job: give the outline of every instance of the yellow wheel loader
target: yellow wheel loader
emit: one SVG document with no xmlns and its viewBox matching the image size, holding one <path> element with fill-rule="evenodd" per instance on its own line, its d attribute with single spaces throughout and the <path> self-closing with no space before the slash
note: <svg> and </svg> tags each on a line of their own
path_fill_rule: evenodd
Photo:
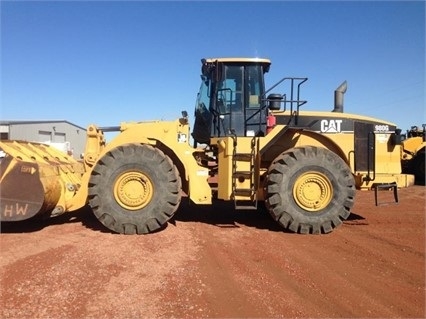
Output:
<svg viewBox="0 0 426 319">
<path fill-rule="evenodd" d="M 356 189 L 369 189 L 379 185 L 410 186 L 414 181 L 414 176 L 401 173 L 401 135 L 395 124 L 382 120 L 343 112 L 343 96 L 347 85 L 345 81 L 335 92 L 335 106 L 331 112 L 310 112 L 301 110 L 306 103 L 301 97 L 302 86 L 308 79 L 301 77 L 286 77 L 266 91 L 264 76 L 269 70 L 271 62 L 267 59 L 253 58 L 214 58 L 201 60 L 201 87 L 197 96 L 192 133 L 186 110 L 176 121 L 154 121 L 123 123 L 119 126 L 101 128 L 91 124 L 87 129 L 87 140 L 83 161 L 76 161 L 46 145 L 14 141 L 1 141 L 0 147 L 7 155 L 1 162 L 1 221 L 23 220 L 35 216 L 53 216 L 89 205 L 100 222 L 114 232 L 126 234 L 144 234 L 160 229 L 173 217 L 183 197 L 197 205 L 210 205 L 216 201 L 232 201 L 238 210 L 259 209 L 258 203 L 263 202 L 273 218 L 286 229 L 296 232 L 317 234 L 330 232 L 349 216 L 355 199 Z M 104 133 L 111 131 L 120 132 L 109 143 L 105 142 Z"/>
<path fill-rule="evenodd" d="M 407 174 L 415 174 L 415 180 L 417 184 L 425 184 L 425 167 L 426 133 L 426 124 L 422 124 L 422 129 L 416 126 L 412 126 L 410 130 L 407 130 L 405 137 L 402 142 L 401 154 L 402 164 L 402 171 Z"/>
</svg>

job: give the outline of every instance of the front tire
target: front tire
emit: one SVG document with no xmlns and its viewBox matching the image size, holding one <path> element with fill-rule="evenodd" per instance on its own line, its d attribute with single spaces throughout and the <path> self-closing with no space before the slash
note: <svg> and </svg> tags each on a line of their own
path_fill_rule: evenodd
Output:
<svg viewBox="0 0 426 319">
<path fill-rule="evenodd" d="M 98 161 L 91 174 L 89 185 L 89 204 L 99 221 L 109 229 L 118 233 L 127 234 L 145 234 L 160 229 L 174 214 L 180 204 L 181 196 L 181 180 L 177 169 L 170 159 L 160 150 L 149 145 L 133 144 L 127 144 L 116 148 L 108 152 Z"/>
<path fill-rule="evenodd" d="M 309 233 L 317 234 L 330 232 L 349 216 L 353 205 L 356 191 L 354 178 L 347 164 L 336 154 L 324 148 L 310 146 L 308 147 L 297 147 L 289 150 L 278 156 L 270 166 L 266 183 L 266 205 L 272 217 L 285 228 L 295 232 L 308 234 Z"/>
</svg>

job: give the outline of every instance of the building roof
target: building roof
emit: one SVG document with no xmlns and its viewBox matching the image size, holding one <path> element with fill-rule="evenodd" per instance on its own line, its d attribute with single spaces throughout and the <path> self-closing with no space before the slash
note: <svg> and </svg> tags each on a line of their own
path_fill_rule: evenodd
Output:
<svg viewBox="0 0 426 319">
<path fill-rule="evenodd" d="M 87 130 L 86 129 L 80 126 L 65 120 L 0 120 L 0 125 L 10 125 L 29 124 L 37 124 L 56 123 L 65 123 L 73 126 L 83 130 Z"/>
</svg>

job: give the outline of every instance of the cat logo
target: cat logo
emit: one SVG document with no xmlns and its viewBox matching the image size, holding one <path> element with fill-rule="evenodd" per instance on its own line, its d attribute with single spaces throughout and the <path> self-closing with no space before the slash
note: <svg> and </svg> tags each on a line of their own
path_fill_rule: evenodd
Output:
<svg viewBox="0 0 426 319">
<path fill-rule="evenodd" d="M 322 121 L 321 119 L 321 132 L 324 133 L 337 133 L 341 132 L 341 124 L 343 120 L 327 120 L 323 119 Z"/>
</svg>

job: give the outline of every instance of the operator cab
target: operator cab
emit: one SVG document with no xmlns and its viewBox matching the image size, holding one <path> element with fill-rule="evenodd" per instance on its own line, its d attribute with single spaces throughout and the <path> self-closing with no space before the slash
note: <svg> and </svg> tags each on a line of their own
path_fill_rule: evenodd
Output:
<svg viewBox="0 0 426 319">
<path fill-rule="evenodd" d="M 202 59 L 202 67 L 201 84 L 196 103 L 194 129 L 192 134 L 195 143 L 208 144 L 211 137 L 233 136 L 265 136 L 267 112 L 266 101 L 264 97 L 265 93 L 264 74 L 269 71 L 270 61 L 266 59 L 232 58 L 221 58 L 219 59 Z"/>
</svg>

